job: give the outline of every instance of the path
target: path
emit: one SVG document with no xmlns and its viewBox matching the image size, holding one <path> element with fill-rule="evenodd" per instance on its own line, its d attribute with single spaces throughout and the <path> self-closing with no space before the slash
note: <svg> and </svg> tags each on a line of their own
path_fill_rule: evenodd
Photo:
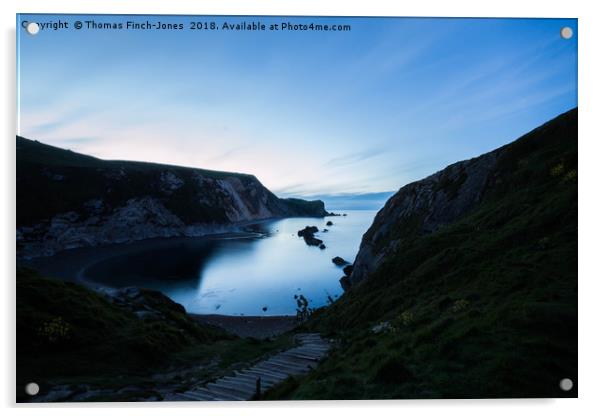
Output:
<svg viewBox="0 0 602 416">
<path fill-rule="evenodd" d="M 256 392 L 257 379 L 260 378 L 261 394 L 273 386 L 283 381 L 290 376 L 304 374 L 316 367 L 318 363 L 327 353 L 330 348 L 329 342 L 321 338 L 319 334 L 312 333 L 296 334 L 296 339 L 300 341 L 301 345 L 282 352 L 241 371 L 236 371 L 234 376 L 226 376 L 204 385 L 195 387 L 188 391 L 174 394 L 165 400 L 196 401 L 230 401 L 249 400 L 253 398 Z"/>
</svg>

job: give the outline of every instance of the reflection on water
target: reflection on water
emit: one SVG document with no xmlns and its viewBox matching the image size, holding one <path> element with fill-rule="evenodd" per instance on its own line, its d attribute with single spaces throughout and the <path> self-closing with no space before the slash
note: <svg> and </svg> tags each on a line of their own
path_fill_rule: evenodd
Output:
<svg viewBox="0 0 602 416">
<path fill-rule="evenodd" d="M 343 271 L 331 262 L 332 257 L 337 256 L 353 261 L 363 234 L 372 222 L 376 211 L 347 211 L 348 216 L 320 218 L 291 218 L 264 222 L 259 226 L 268 236 L 240 238 L 187 238 L 152 240 L 129 244 L 90 249 L 71 250 L 49 258 L 36 260 L 32 265 L 55 277 L 80 280 L 93 284 L 120 287 L 136 285 L 161 290 L 192 313 L 216 313 L 232 315 L 275 315 L 295 313 L 294 294 L 304 294 L 310 301 L 310 307 L 326 305 L 329 295 L 335 298 L 343 292 L 338 281 Z M 315 236 L 323 240 L 327 248 L 323 250 L 307 246 L 296 232 L 307 225 L 315 225 L 321 230 L 330 229 Z M 330 219 L 335 224 L 330 227 L 325 225 Z"/>
</svg>

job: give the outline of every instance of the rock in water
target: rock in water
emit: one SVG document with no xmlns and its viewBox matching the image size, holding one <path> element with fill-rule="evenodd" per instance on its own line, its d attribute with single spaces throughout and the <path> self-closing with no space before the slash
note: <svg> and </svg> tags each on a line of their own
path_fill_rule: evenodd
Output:
<svg viewBox="0 0 602 416">
<path fill-rule="evenodd" d="M 315 226 L 307 226 L 303 229 L 298 231 L 298 236 L 303 238 L 307 245 L 314 246 L 319 246 L 323 245 L 323 241 L 317 238 L 313 235 L 320 230 Z"/>
<path fill-rule="evenodd" d="M 351 284 L 349 276 L 342 276 L 339 281 L 341 286 L 344 291 L 346 291 L 350 289 L 352 285 Z"/>
<path fill-rule="evenodd" d="M 307 244 L 313 246 L 318 246 L 323 245 L 323 241 L 312 236 L 306 236 L 305 235 L 304 240 L 306 243 Z"/>
<path fill-rule="evenodd" d="M 333 258 L 332 257 L 332 261 L 335 265 L 339 266 L 343 266 L 347 264 L 348 264 L 348 262 L 342 258 L 338 256 L 337 256 Z"/>
<path fill-rule="evenodd" d="M 312 235 L 316 233 L 320 230 L 315 226 L 307 226 L 303 229 L 298 231 L 298 236 L 300 237 L 304 237 L 307 235 L 314 236 Z"/>
<path fill-rule="evenodd" d="M 333 222 L 331 221 L 329 221 L 325 224 L 328 226 L 332 226 L 333 224 Z"/>
</svg>

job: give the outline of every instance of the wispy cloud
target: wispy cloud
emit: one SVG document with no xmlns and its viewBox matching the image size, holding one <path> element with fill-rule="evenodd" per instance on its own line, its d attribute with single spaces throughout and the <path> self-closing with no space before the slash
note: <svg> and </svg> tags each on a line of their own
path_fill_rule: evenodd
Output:
<svg viewBox="0 0 602 416">
<path fill-rule="evenodd" d="M 62 33 L 46 33 L 41 37 L 23 37 L 20 46 L 19 134 L 98 157 L 150 161 L 255 174 L 271 191 L 295 195 L 362 193 L 397 189 L 407 182 L 421 178 L 457 160 L 465 159 L 502 144 L 576 104 L 576 39 L 565 41 L 559 37 L 559 27 L 577 24 L 572 19 L 395 19 L 353 18 L 353 32 L 325 34 L 289 32 L 276 35 L 229 36 L 216 30 L 201 37 L 188 33 L 88 32 L 85 37 Z M 180 18 L 161 16 L 166 23 Z M 44 62 L 44 72 L 40 72 L 38 62 Z M 308 22 L 315 18 L 297 18 Z"/>
<path fill-rule="evenodd" d="M 361 151 L 347 154 L 342 156 L 336 157 L 329 160 L 324 163 L 325 166 L 345 166 L 352 165 L 372 159 L 380 156 L 385 154 L 387 152 L 383 149 L 366 149 Z"/>
<path fill-rule="evenodd" d="M 204 162 L 209 164 L 220 163 L 224 161 L 226 161 L 230 159 L 242 150 L 244 149 L 244 145 L 239 147 L 235 147 L 218 154 L 214 156 L 208 158 L 204 160 Z"/>
</svg>

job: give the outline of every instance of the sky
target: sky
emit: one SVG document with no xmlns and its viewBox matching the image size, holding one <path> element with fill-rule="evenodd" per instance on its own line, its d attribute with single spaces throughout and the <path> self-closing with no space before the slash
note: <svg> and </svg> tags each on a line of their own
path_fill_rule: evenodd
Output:
<svg viewBox="0 0 602 416">
<path fill-rule="evenodd" d="M 18 135 L 105 159 L 138 160 L 252 174 L 279 196 L 348 195 L 392 191 L 463 159 L 474 157 L 507 143 L 577 104 L 577 19 L 498 19 L 262 17 L 22 15 L 17 17 Z M 244 22 L 271 24 L 350 24 L 351 31 L 225 31 L 220 25 Z M 185 30 L 125 30 L 74 29 L 74 21 L 182 23 Z M 35 37 L 21 29 L 23 20 L 44 23 L 68 22 L 68 29 L 43 28 Z M 189 30 L 192 22 L 215 22 L 221 30 Z M 573 28 L 573 39 L 562 39 L 560 29 L 567 26 Z"/>
</svg>

